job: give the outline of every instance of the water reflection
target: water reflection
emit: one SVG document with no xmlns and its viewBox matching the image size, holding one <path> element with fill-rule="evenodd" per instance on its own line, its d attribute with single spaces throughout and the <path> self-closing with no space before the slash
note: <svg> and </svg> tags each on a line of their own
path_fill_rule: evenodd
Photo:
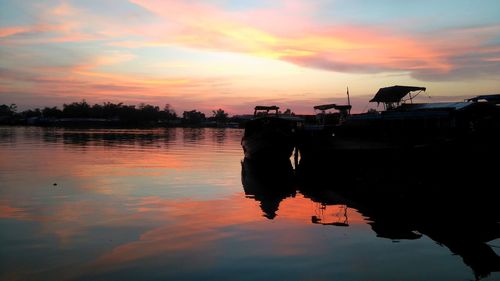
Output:
<svg viewBox="0 0 500 281">
<path fill-rule="evenodd" d="M 318 205 L 316 214 L 311 217 L 311 222 L 314 224 L 328 225 L 345 227 L 349 226 L 348 217 L 348 205 L 335 205 L 336 209 L 332 214 L 332 218 L 337 218 L 329 222 L 327 218 L 329 209 L 327 204 L 322 203 Z"/>
<path fill-rule="evenodd" d="M 500 213 L 495 199 L 483 193 L 481 188 L 478 192 L 469 191 L 465 197 L 460 193 L 443 192 L 443 187 L 435 186 L 434 177 L 429 181 L 422 181 L 407 186 L 408 182 L 402 181 L 397 184 L 393 181 L 389 184 L 366 181 L 356 181 L 348 185 L 345 181 L 336 181 L 337 177 L 332 175 L 329 164 L 322 162 L 301 162 L 295 172 L 289 160 L 271 163 L 267 162 L 255 162 L 245 159 L 242 163 L 242 183 L 246 195 L 259 202 L 265 217 L 272 219 L 280 215 L 279 205 L 285 198 L 295 196 L 298 191 L 315 204 L 315 210 L 309 222 L 316 224 L 345 227 L 349 226 L 349 209 L 353 209 L 365 216 L 368 224 L 378 237 L 396 242 L 421 239 L 425 236 L 433 240 L 439 245 L 447 247 L 452 253 L 461 257 L 464 264 L 471 268 L 476 279 L 488 277 L 491 273 L 500 271 L 500 258 L 489 243 L 494 240 L 500 238 Z"/>
<path fill-rule="evenodd" d="M 183 130 L 183 139 L 186 144 L 199 142 L 205 138 L 205 128 L 186 128 L 184 129 Z"/>
<path fill-rule="evenodd" d="M 58 144 L 59 143 L 75 147 L 84 148 L 90 146 L 105 146 L 109 147 L 118 146 L 130 146 L 134 145 L 146 147 L 161 144 L 161 143 L 168 144 L 176 140 L 177 129 L 172 128 L 160 129 L 112 129 L 108 130 L 104 129 L 76 129 L 54 128 L 23 128 L 22 134 L 25 140 L 43 139 L 46 143 Z"/>
<path fill-rule="evenodd" d="M 324 162 L 302 162 L 298 170 L 298 179 L 302 193 L 315 201 L 326 204 L 343 203 L 357 210 L 366 217 L 377 237 L 390 239 L 394 241 L 419 239 L 424 235 L 430 238 L 440 245 L 446 246 L 451 252 L 462 257 L 464 263 L 472 269 L 477 280 L 488 276 L 493 272 L 500 272 L 500 258 L 488 243 L 500 237 L 500 210 L 496 199 L 482 188 L 469 189 L 466 194 L 450 190 L 450 186 L 437 186 L 435 182 L 442 183 L 443 179 L 438 179 L 434 176 L 418 182 L 401 181 L 384 184 L 379 182 L 361 181 L 355 181 L 348 185 L 343 181 L 338 181 L 342 184 L 336 184 L 336 178 L 329 176 L 327 172 L 330 166 Z M 378 167 L 372 167 L 376 172 Z"/>
<path fill-rule="evenodd" d="M 456 201 L 450 204 L 443 198 L 437 201 L 433 198 L 423 201 L 422 198 L 414 199 L 409 198 L 403 199 L 385 195 L 381 196 L 371 196 L 357 195 L 351 195 L 347 198 L 354 200 L 353 206 L 371 220 L 370 224 L 379 237 L 395 240 L 412 239 L 417 239 L 425 235 L 442 245 L 448 247 L 450 251 L 462 257 L 463 261 L 473 270 L 476 278 L 482 278 L 488 276 L 492 272 L 500 271 L 500 258 L 487 242 L 500 238 L 499 216 L 486 210 L 484 204 L 493 203 L 488 200 L 477 201 L 452 199 Z"/>
<path fill-rule="evenodd" d="M 295 196 L 296 192 L 293 167 L 289 159 L 265 162 L 261 161 L 255 161 L 245 158 L 241 163 L 242 167 L 241 174 L 242 183 L 246 196 L 260 202 L 260 206 L 266 218 L 271 219 L 275 218 L 281 201 L 286 198 Z"/>
<path fill-rule="evenodd" d="M 213 135 L 212 133 L 213 141 L 218 144 L 222 144 L 225 142 L 227 138 L 227 133 L 226 135 L 227 130 L 223 128 L 216 128 L 218 129 L 213 129 Z"/>
<path fill-rule="evenodd" d="M 340 278 L 348 280 L 420 280 L 430 278 L 440 280 L 461 280 L 473 277 L 493 280 L 498 277 L 499 263 L 492 240 L 499 238 L 498 222 L 500 217 L 495 198 L 469 189 L 466 196 L 432 191 L 438 188 L 426 181 L 408 186 L 403 180 L 391 185 L 359 179 L 343 180 L 330 161 L 301 161 L 295 171 L 289 160 L 258 163 L 243 159 L 240 142 L 242 130 L 219 129 L 84 130 L 39 128 L 0 128 L 0 230 L 0 280 L 101 280 L 105 279 L 142 280 L 258 279 L 323 280 Z"/>
</svg>

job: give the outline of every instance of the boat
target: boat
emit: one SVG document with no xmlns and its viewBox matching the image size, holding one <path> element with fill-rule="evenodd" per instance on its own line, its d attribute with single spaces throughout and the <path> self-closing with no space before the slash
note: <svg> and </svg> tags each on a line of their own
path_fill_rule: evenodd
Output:
<svg viewBox="0 0 500 281">
<path fill-rule="evenodd" d="M 395 85 L 390 87 L 380 88 L 370 102 L 383 103 L 384 111 L 371 111 L 367 113 L 347 115 L 347 107 L 341 107 L 344 112 L 341 119 L 334 120 L 335 125 L 330 127 L 331 136 L 337 136 L 334 140 L 338 146 L 346 141 L 345 146 L 354 149 L 393 146 L 421 146 L 466 136 L 485 134 L 498 134 L 499 116 L 499 95 L 480 96 L 463 101 L 455 102 L 414 103 L 413 99 L 422 92 L 426 91 L 426 87 L 406 86 Z"/>
<path fill-rule="evenodd" d="M 312 150 L 321 153 L 324 147 L 329 145 L 330 140 L 339 126 L 345 122 L 350 115 L 351 105 L 325 104 L 317 105 L 312 108 L 315 110 L 314 120 L 310 118 L 301 124 L 298 131 L 297 144 L 299 152 L 307 154 Z"/>
<path fill-rule="evenodd" d="M 317 105 L 312 108 L 315 110 L 314 120 L 308 122 L 304 122 L 302 130 L 305 134 L 313 135 L 326 134 L 331 134 L 335 129 L 338 126 L 347 120 L 348 116 L 350 115 L 351 105 L 325 104 Z"/>
<path fill-rule="evenodd" d="M 244 135 L 242 138 L 241 143 L 244 152 L 245 158 L 257 160 L 274 159 L 290 159 L 296 145 L 296 133 L 297 125 L 301 118 L 290 115 L 283 115 L 279 113 L 279 107 L 275 106 L 255 106 L 253 118 L 246 123 L 244 129 Z"/>
<path fill-rule="evenodd" d="M 479 102 L 480 99 L 488 99 L 489 96 L 481 96 L 464 101 L 454 102 L 414 103 L 413 99 L 420 93 L 425 91 L 426 87 L 404 86 L 382 87 L 370 101 L 384 104 L 384 111 L 351 115 L 338 132 L 344 135 L 355 135 L 373 139 L 396 141 L 400 143 L 404 140 L 415 144 L 426 141 L 431 142 L 441 139 L 466 135 L 480 131 L 484 133 L 492 133 L 497 121 L 499 108 L 491 97 L 492 102 Z"/>
<path fill-rule="evenodd" d="M 378 237 L 396 241 L 429 238 L 461 257 L 465 265 L 471 268 L 476 280 L 487 277 L 493 272 L 500 272 L 500 256 L 491 244 L 500 238 L 498 195 L 496 183 L 499 166 L 495 164 L 500 157 L 500 95 L 484 95 L 458 102 L 444 103 L 416 103 L 412 101 L 416 94 L 425 91 L 425 87 L 394 86 L 380 89 L 371 101 L 384 103 L 384 111 L 350 115 L 341 125 L 336 127 L 328 143 L 315 150 L 305 150 L 295 171 L 300 192 L 315 201 L 325 204 L 343 200 L 349 208 L 355 209 L 364 216 Z M 321 216 L 313 217 L 312 223 L 323 223 Z"/>
<path fill-rule="evenodd" d="M 320 166 L 327 166 L 330 173 L 349 182 L 353 180 L 370 179 L 374 181 L 398 183 L 421 181 L 426 176 L 428 180 L 439 181 L 446 187 L 450 182 L 463 181 L 474 185 L 482 179 L 478 177 L 457 178 L 458 175 L 495 173 L 490 161 L 496 161 L 500 156 L 500 108 L 498 104 L 498 95 L 482 96 L 458 102 L 415 103 L 412 100 L 420 93 L 425 91 L 426 87 L 406 86 L 397 85 L 380 89 L 370 101 L 384 104 L 384 111 L 350 115 L 341 125 L 337 126 L 327 140 L 323 139 L 320 146 L 317 140 L 314 146 L 305 146 L 300 150 L 301 162 L 309 162 L 316 163 Z M 425 166 L 425 173 L 417 173 L 413 171 L 421 171 Z"/>
</svg>

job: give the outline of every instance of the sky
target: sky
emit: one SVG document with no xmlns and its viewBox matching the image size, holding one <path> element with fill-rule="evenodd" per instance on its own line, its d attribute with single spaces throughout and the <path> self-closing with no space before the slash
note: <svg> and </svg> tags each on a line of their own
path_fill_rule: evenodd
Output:
<svg viewBox="0 0 500 281">
<path fill-rule="evenodd" d="M 222 107 L 229 115 L 251 113 L 255 105 L 277 105 L 300 114 L 312 114 L 314 105 L 329 103 L 347 103 L 346 93 L 348 87 L 354 112 L 362 112 L 377 106 L 367 102 L 379 88 L 394 85 L 424 86 L 428 89 L 420 98 L 424 101 L 457 101 L 480 94 L 500 94 L 500 0 L 410 0 L 406 1 L 390 0 L 273 0 L 204 0 L 47 0 L 39 1 L 17 0 L 0 0 L 0 104 L 17 104 L 20 109 L 49 106 L 56 106 L 85 99 L 88 103 L 121 102 L 128 104 L 146 103 L 161 106 L 169 103 L 177 113 L 194 109 L 207 113 Z"/>
</svg>

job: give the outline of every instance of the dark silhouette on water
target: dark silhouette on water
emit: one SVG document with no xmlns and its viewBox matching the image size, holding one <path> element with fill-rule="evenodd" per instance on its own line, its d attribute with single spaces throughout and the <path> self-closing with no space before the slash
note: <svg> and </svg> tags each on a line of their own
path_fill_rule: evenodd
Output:
<svg viewBox="0 0 500 281">
<path fill-rule="evenodd" d="M 462 257 L 464 263 L 472 269 L 477 279 L 485 277 L 491 273 L 500 271 L 500 258 L 487 243 L 500 237 L 499 213 L 493 213 L 483 204 L 496 203 L 483 201 L 473 202 L 466 200 L 459 202 L 447 203 L 446 199 L 437 201 L 429 200 L 425 201 L 409 199 L 397 200 L 388 196 L 384 198 L 376 197 L 350 196 L 351 199 L 357 199 L 355 208 L 370 219 L 372 228 L 379 237 L 395 240 L 410 239 L 418 239 L 424 234 L 439 244 L 447 247 L 452 252 Z"/>
<path fill-rule="evenodd" d="M 472 269 L 476 279 L 480 279 L 489 276 L 491 272 L 500 272 L 500 258 L 487 242 L 500 238 L 500 209 L 495 190 L 485 193 L 486 187 L 474 186 L 464 192 L 459 192 L 436 174 L 430 178 L 422 177 L 416 182 L 416 178 L 386 183 L 365 179 L 352 181 L 348 184 L 340 183 L 333 177 L 325 171 L 331 171 L 332 166 L 324 162 L 320 163 L 301 161 L 296 172 L 298 184 L 301 193 L 315 201 L 325 204 L 344 204 L 357 210 L 366 217 L 377 236 L 395 241 L 421 238 L 424 234 L 440 245 L 447 247 L 451 252 L 461 257 L 464 263 Z M 373 166 L 374 170 L 384 170 L 383 166 Z M 491 181 L 492 175 L 484 177 Z M 485 184 L 487 180 L 480 181 Z"/>
<path fill-rule="evenodd" d="M 128 128 L 173 127 L 226 127 L 232 122 L 238 119 L 231 117 L 221 108 L 212 111 L 213 116 L 206 117 L 205 114 L 195 109 L 189 111 L 185 111 L 179 117 L 170 104 L 166 104 L 162 109 L 158 106 L 142 103 L 138 105 L 126 105 L 122 103 L 115 103 L 107 102 L 100 104 L 91 105 L 84 100 L 80 102 L 76 102 L 64 104 L 61 110 L 58 106 L 30 109 L 18 113 L 16 104 L 7 105 L 5 104 L 0 104 L 0 125 L 25 125 L 67 127 L 92 128 L 117 128 L 121 127 Z M 234 127 L 240 124 L 230 124 Z"/>
<path fill-rule="evenodd" d="M 311 223 L 315 224 L 345 227 L 349 226 L 348 215 L 348 208 L 355 209 L 367 218 L 367 222 L 378 237 L 395 241 L 419 239 L 425 235 L 440 245 L 448 248 L 452 253 L 460 256 L 465 264 L 472 269 L 474 275 L 477 280 L 488 276 L 493 272 L 500 272 L 500 258 L 488 243 L 493 240 L 500 238 L 500 208 L 495 197 L 491 196 L 492 193 L 483 193 L 483 189 L 469 190 L 465 193 L 450 193 L 451 186 L 439 189 L 436 185 L 436 178 L 422 178 L 420 182 L 399 181 L 386 184 L 364 178 L 347 184 L 336 181 L 330 165 L 326 162 L 318 163 L 302 161 L 294 172 L 290 161 L 270 162 L 254 161 L 245 158 L 242 162 L 242 183 L 246 195 L 259 202 L 265 217 L 273 220 L 277 215 L 280 202 L 287 197 L 295 196 L 297 190 L 318 205 L 318 212 L 311 216 Z M 328 219 L 323 215 L 330 207 L 337 208 L 337 214 Z M 375 170 L 384 168 L 374 166 Z M 408 188 L 397 188 L 405 185 Z"/>
<path fill-rule="evenodd" d="M 269 162 L 252 160 L 245 158 L 241 163 L 242 167 L 241 176 L 242 182 L 246 196 L 260 202 L 260 205 L 265 217 L 269 219 L 274 219 L 279 208 L 280 202 L 285 198 L 295 196 L 296 191 L 293 168 L 289 159 L 281 159 Z"/>
<path fill-rule="evenodd" d="M 300 118 L 289 115 L 283 115 L 279 114 L 279 107 L 275 106 L 256 106 L 254 112 L 254 117 L 245 123 L 245 130 L 241 142 L 245 157 L 246 158 L 260 161 L 264 161 L 278 159 L 289 159 L 296 145 L 296 136 L 297 124 Z"/>
<path fill-rule="evenodd" d="M 349 161 L 355 168 L 365 171 L 372 169 L 374 161 L 383 160 L 387 170 L 396 169 L 401 169 L 399 162 L 416 163 L 415 167 L 402 167 L 407 171 L 411 171 L 419 165 L 444 160 L 448 162 L 447 158 L 454 158 L 461 163 L 472 163 L 484 161 L 479 158 L 492 153 L 498 154 L 500 139 L 500 104 L 498 95 L 479 96 L 465 101 L 453 102 L 413 103 L 413 98 L 427 88 L 408 86 L 393 86 L 381 88 L 370 102 L 383 103 L 385 110 L 380 112 L 376 111 L 362 114 L 349 115 L 344 122 L 337 122 L 331 125 L 323 134 L 316 132 L 312 134 L 307 130 L 303 130 L 299 136 L 298 145 L 302 158 L 315 158 L 327 157 Z M 393 176 L 399 176 L 402 172 L 394 172 Z M 339 169 L 349 165 L 339 165 Z M 438 170 L 445 166 L 439 165 Z"/>
<path fill-rule="evenodd" d="M 339 208 L 339 212 L 338 210 L 337 214 L 332 214 L 332 216 L 336 216 L 337 219 L 334 221 L 326 221 L 325 217 L 329 214 L 325 214 L 326 210 L 327 212 L 328 205 L 324 203 L 321 203 L 317 211 L 317 214 L 311 216 L 311 222 L 314 224 L 328 225 L 335 226 L 345 227 L 349 226 L 348 217 L 348 206 L 346 205 L 337 205 Z"/>
</svg>

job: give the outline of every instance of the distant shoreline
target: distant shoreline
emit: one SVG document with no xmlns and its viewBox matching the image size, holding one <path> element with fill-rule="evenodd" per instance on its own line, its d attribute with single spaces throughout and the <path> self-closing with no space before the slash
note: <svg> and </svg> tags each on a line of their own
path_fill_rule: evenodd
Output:
<svg viewBox="0 0 500 281">
<path fill-rule="evenodd" d="M 117 120 L 100 119 L 92 118 L 74 118 L 48 119 L 40 118 L 36 119 L 30 118 L 32 119 L 19 119 L 21 120 L 10 119 L 0 120 L 0 126 L 40 127 L 61 128 L 73 128 L 92 129 L 107 128 L 111 129 L 116 128 L 122 128 L 129 129 L 133 128 L 138 129 L 161 128 L 243 128 L 246 121 L 234 122 L 223 122 L 207 121 L 195 124 L 183 123 L 179 120 L 176 122 L 125 122 Z"/>
</svg>

